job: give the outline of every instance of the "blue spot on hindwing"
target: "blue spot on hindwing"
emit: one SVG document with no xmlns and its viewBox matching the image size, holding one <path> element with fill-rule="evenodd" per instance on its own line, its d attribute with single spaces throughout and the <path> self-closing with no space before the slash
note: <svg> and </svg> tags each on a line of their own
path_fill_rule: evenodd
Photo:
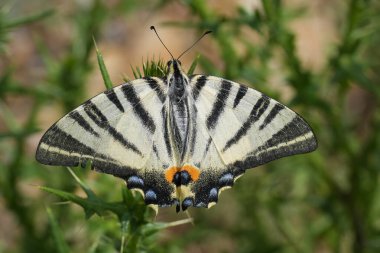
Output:
<svg viewBox="0 0 380 253">
<path fill-rule="evenodd" d="M 139 188 L 139 189 L 143 189 L 144 185 L 144 183 L 143 179 L 137 176 L 133 176 L 129 177 L 127 181 L 127 185 L 128 189 Z"/>
<path fill-rule="evenodd" d="M 193 198 L 189 197 L 188 197 L 184 199 L 182 203 L 182 210 L 184 211 L 189 207 L 195 205 L 193 204 L 194 202 Z"/>
<path fill-rule="evenodd" d="M 234 177 L 231 173 L 227 173 L 223 175 L 219 180 L 219 187 L 230 186 L 234 185 L 233 184 Z"/>
<path fill-rule="evenodd" d="M 156 204 L 157 202 L 157 197 L 156 193 L 152 190 L 147 190 L 145 193 L 145 203 L 148 204 Z"/>
<path fill-rule="evenodd" d="M 213 188 L 210 190 L 209 197 L 209 202 L 217 202 L 218 200 L 218 192 L 217 188 Z"/>
</svg>

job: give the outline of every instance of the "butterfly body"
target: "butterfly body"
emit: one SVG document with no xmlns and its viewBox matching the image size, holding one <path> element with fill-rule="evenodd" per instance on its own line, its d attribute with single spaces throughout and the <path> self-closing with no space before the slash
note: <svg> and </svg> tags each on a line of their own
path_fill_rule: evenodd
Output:
<svg viewBox="0 0 380 253">
<path fill-rule="evenodd" d="M 257 91 L 240 84 L 218 77 L 199 75 L 188 76 L 181 70 L 180 61 L 172 59 L 168 64 L 169 72 L 165 78 L 147 77 L 129 82 L 102 93 L 86 102 L 65 116 L 51 127 L 41 139 L 35 158 L 43 164 L 71 166 L 85 165 L 89 161 L 94 170 L 114 175 L 125 180 L 128 188 L 142 191 L 146 204 L 162 206 L 176 205 L 177 212 L 181 207 L 184 211 L 189 207 L 209 207 L 217 202 L 220 192 L 227 187 L 231 187 L 236 179 L 249 169 L 279 158 L 291 155 L 313 151 L 318 145 L 309 125 L 297 114 L 278 102 Z"/>
<path fill-rule="evenodd" d="M 168 88 L 168 110 L 170 113 L 168 114 L 170 125 L 170 129 L 172 129 L 172 135 L 173 143 L 175 147 L 175 151 L 177 155 L 176 159 L 178 162 L 179 167 L 183 162 L 185 154 L 187 150 L 187 145 L 190 134 L 189 132 L 191 127 L 192 122 L 191 113 L 193 107 L 190 100 L 188 88 L 189 79 L 183 72 L 180 68 L 180 64 L 177 60 L 173 60 L 168 62 L 168 66 L 170 70 L 167 78 Z"/>
</svg>

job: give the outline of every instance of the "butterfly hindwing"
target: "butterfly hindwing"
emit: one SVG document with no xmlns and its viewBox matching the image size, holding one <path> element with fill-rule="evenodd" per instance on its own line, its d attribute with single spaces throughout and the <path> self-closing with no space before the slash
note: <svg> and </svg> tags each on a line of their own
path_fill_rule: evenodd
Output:
<svg viewBox="0 0 380 253">
<path fill-rule="evenodd" d="M 41 140 L 36 155 L 36 159 L 43 164 L 70 166 L 84 165 L 90 161 L 93 169 L 125 179 L 129 188 L 136 189 L 143 191 L 146 203 L 164 206 L 173 204 L 172 194 L 175 188 L 165 180 L 162 168 L 166 168 L 173 163 L 170 144 L 166 140 L 168 130 L 165 123 L 166 114 L 165 105 L 166 95 L 165 82 L 158 78 L 145 78 L 135 80 L 119 86 L 100 94 L 86 102 L 65 116 L 53 125 L 45 134 Z"/>
<path fill-rule="evenodd" d="M 232 185 L 235 179 L 246 170 L 279 158 L 296 154 L 310 152 L 316 149 L 317 143 L 309 125 L 297 114 L 282 104 L 255 90 L 231 81 L 216 77 L 198 75 L 192 77 L 190 83 L 193 102 L 195 106 L 197 130 L 193 140 L 194 144 L 193 153 L 189 154 L 189 162 L 192 161 L 201 171 L 199 179 L 191 185 L 191 190 L 194 195 L 194 206 L 206 206 L 216 202 L 221 189 Z"/>
</svg>

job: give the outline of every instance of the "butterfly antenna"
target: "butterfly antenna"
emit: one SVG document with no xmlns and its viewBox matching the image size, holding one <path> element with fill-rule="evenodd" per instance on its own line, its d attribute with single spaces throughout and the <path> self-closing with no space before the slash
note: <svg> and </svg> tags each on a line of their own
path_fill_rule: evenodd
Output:
<svg viewBox="0 0 380 253">
<path fill-rule="evenodd" d="M 156 34 L 158 38 L 162 44 L 171 56 L 172 58 L 173 59 L 174 59 L 173 55 L 171 53 L 164 43 L 163 42 L 157 32 L 154 26 L 151 26 L 150 29 L 154 31 Z"/>
<path fill-rule="evenodd" d="M 181 54 L 180 55 L 177 59 L 178 60 L 187 52 L 197 44 L 203 37 L 212 32 L 213 31 L 207 31 L 197 40 L 187 49 Z"/>
</svg>

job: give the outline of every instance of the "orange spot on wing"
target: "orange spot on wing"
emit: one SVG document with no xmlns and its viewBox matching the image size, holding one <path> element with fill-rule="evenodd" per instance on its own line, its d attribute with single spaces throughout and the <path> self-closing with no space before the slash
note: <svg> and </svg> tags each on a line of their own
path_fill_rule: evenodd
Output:
<svg viewBox="0 0 380 253">
<path fill-rule="evenodd" d="M 198 180 L 200 175 L 200 171 L 197 167 L 190 165 L 187 164 L 183 166 L 181 170 L 186 170 L 189 174 L 191 177 L 192 181 L 194 181 L 194 182 Z"/>
<path fill-rule="evenodd" d="M 192 181 L 194 182 L 198 180 L 200 175 L 200 171 L 197 167 L 187 164 L 182 167 L 183 168 L 174 166 L 168 168 L 165 172 L 165 178 L 169 183 L 173 183 L 173 181 L 174 177 L 177 172 L 186 171 L 188 172 L 190 176 Z"/>
<path fill-rule="evenodd" d="M 174 176 L 176 172 L 180 171 L 180 168 L 178 167 L 173 166 L 171 167 L 170 167 L 166 170 L 165 175 L 166 180 L 170 183 L 174 182 L 173 181 Z"/>
</svg>

